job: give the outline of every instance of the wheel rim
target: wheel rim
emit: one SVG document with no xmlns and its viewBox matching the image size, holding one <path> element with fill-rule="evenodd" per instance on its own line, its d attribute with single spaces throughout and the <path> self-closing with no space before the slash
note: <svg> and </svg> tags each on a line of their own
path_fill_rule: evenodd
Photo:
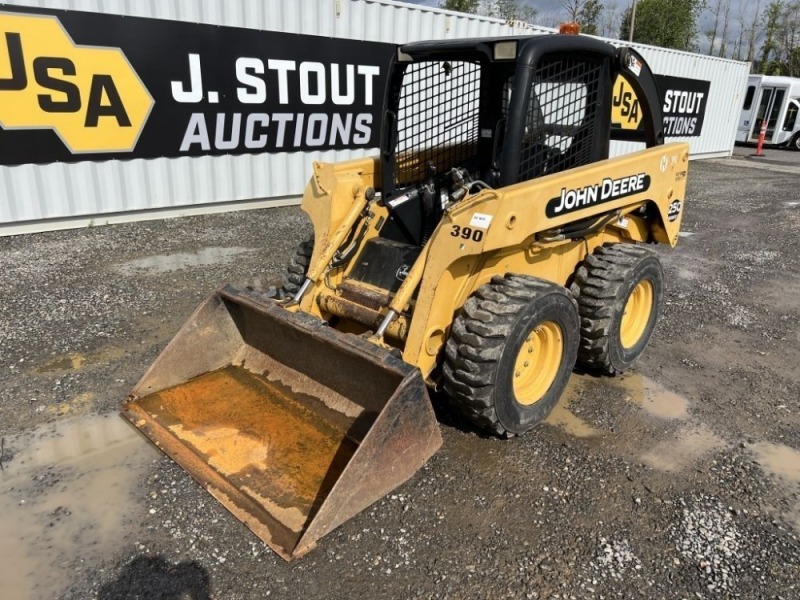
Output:
<svg viewBox="0 0 800 600">
<path fill-rule="evenodd" d="M 623 348 L 630 349 L 640 341 L 647 328 L 653 308 L 654 293 L 652 283 L 648 280 L 641 280 L 633 289 L 626 303 L 620 325 L 620 338 Z"/>
<path fill-rule="evenodd" d="M 561 329 L 557 323 L 548 321 L 541 324 L 529 332 L 519 351 L 515 364 L 513 376 L 513 389 L 517 402 L 526 406 L 534 404 L 540 400 L 547 392 L 555 379 L 561 364 L 564 344 Z"/>
</svg>

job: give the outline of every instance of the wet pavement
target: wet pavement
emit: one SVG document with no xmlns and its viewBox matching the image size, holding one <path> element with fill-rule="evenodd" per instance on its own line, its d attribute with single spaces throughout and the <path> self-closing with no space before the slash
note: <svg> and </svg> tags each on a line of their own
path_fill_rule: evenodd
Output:
<svg viewBox="0 0 800 600">
<path fill-rule="evenodd" d="M 56 596 L 73 569 L 73 563 L 96 562 L 122 547 L 120 532 L 131 526 L 136 507 L 132 494 L 146 472 L 146 467 L 158 458 L 158 453 L 119 416 L 112 414 L 60 421 L 40 426 L 29 432 L 4 438 L 4 444 L 16 449 L 15 454 L 4 462 L 0 477 L 0 574 L 4 598 L 15 599 L 52 598 Z"/>
<path fill-rule="evenodd" d="M 797 174 L 744 168 L 738 161 L 691 163 L 684 233 L 675 251 L 658 248 L 666 271 L 666 307 L 650 346 L 632 372 L 616 379 L 575 373 L 565 396 L 543 426 L 526 436 L 509 440 L 487 439 L 449 413 L 438 395 L 433 398 L 445 445 L 412 480 L 323 539 L 316 550 L 293 564 L 284 563 L 181 470 L 155 450 L 117 415 L 123 399 L 198 303 L 225 282 L 264 287 L 278 282 L 284 261 L 309 228 L 297 208 L 287 208 L 129 224 L 0 239 L 0 450 L 0 577 L 3 599 L 176 598 L 465 598 L 800 598 L 800 291 L 800 203 Z"/>
</svg>

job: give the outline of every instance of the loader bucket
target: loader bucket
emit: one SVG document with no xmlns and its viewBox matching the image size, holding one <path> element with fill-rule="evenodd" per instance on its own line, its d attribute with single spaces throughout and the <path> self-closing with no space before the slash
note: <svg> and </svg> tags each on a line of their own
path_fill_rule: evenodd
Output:
<svg viewBox="0 0 800 600">
<path fill-rule="evenodd" d="M 137 384 L 123 408 L 123 414 L 154 443 L 185 469 L 234 515 L 282 557 L 290 561 L 313 549 L 317 540 L 409 479 L 441 445 L 441 435 L 420 372 L 392 353 L 361 338 L 336 331 L 309 315 L 291 312 L 256 294 L 227 286 L 204 301 Z"/>
</svg>

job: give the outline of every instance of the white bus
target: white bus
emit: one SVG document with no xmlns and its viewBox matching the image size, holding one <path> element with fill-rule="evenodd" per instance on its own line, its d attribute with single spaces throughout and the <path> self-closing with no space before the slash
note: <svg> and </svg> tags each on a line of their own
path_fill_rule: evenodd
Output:
<svg viewBox="0 0 800 600">
<path fill-rule="evenodd" d="M 765 145 L 786 146 L 800 151 L 800 120 L 798 116 L 800 109 L 800 79 L 780 76 L 750 75 L 748 79 L 743 106 L 735 141 L 742 143 L 757 143 L 762 123 L 766 117 L 767 125 Z"/>
</svg>

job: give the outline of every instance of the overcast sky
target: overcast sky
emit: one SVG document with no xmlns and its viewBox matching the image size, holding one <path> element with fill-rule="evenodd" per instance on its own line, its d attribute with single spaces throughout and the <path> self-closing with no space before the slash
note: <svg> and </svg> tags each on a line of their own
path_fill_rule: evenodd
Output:
<svg viewBox="0 0 800 600">
<path fill-rule="evenodd" d="M 747 28 L 753 23 L 756 4 L 756 0 L 730 0 L 730 16 L 728 42 L 729 51 L 732 51 L 736 39 L 740 30 L 740 23 L 744 22 Z M 558 0 L 520 0 L 524 3 L 534 7 L 538 10 L 537 24 L 552 27 L 565 20 L 566 12 Z M 708 52 L 709 40 L 705 32 L 713 29 L 714 19 L 713 8 L 716 4 L 716 0 L 709 0 L 710 7 L 704 11 L 699 20 L 697 41 L 702 52 Z M 604 0 L 603 4 L 616 12 L 618 24 L 625 9 L 631 5 L 631 0 Z M 440 4 L 440 0 L 403 0 L 412 3 L 436 7 Z M 762 12 L 769 0 L 761 0 L 761 7 Z M 721 33 L 722 28 L 721 17 L 719 29 Z M 615 37 L 619 34 L 618 29 L 613 36 Z"/>
</svg>

